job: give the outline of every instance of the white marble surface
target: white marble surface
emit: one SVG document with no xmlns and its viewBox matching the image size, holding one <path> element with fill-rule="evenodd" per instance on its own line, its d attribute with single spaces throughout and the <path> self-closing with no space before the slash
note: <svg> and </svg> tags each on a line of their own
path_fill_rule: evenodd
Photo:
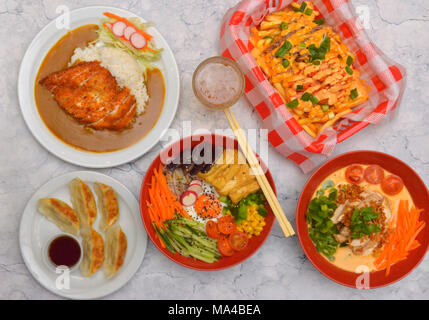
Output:
<svg viewBox="0 0 429 320">
<path fill-rule="evenodd" d="M 22 260 L 18 245 L 18 226 L 25 203 L 37 188 L 52 177 L 81 168 L 65 163 L 45 151 L 33 138 L 25 125 L 19 109 L 16 88 L 18 69 L 25 50 L 38 31 L 56 16 L 55 9 L 59 4 L 67 4 L 72 9 L 95 4 L 116 5 L 133 11 L 151 21 L 155 22 L 175 53 L 181 74 L 182 92 L 179 108 L 173 127 L 180 129 L 183 121 L 192 119 L 192 128 L 228 128 L 224 115 L 202 111 L 192 92 L 191 77 L 193 70 L 202 59 L 218 54 L 218 37 L 220 22 L 226 10 L 235 4 L 237 0 L 132 0 L 124 1 L 54 0 L 22 1 L 0 0 L 0 75 L 0 223 L 0 299 L 51 299 L 57 297 L 44 289 L 32 278 Z M 307 298 L 348 299 L 429 298 L 429 257 L 407 278 L 389 287 L 370 291 L 360 291 L 343 287 L 332 282 L 320 274 L 306 258 L 302 251 L 297 238 L 284 239 L 277 223 L 266 243 L 252 258 L 240 265 L 221 272 L 199 272 L 183 268 L 169 261 L 150 242 L 142 265 L 133 279 L 109 299 L 290 299 Z M 352 0 L 354 5 L 368 6 L 370 14 L 370 36 L 380 48 L 408 69 L 408 85 L 398 116 L 393 122 L 364 130 L 336 148 L 335 154 L 357 149 L 372 149 L 389 153 L 409 163 L 429 185 L 429 128 L 427 121 L 429 114 L 429 2 L 425 0 Z M 297 198 L 308 176 L 303 175 L 298 168 L 270 149 L 269 164 L 276 180 L 280 201 L 290 220 L 294 221 Z M 150 163 L 160 151 L 159 144 L 135 162 L 111 169 L 99 170 L 123 182 L 137 197 L 142 179 Z M 258 128 L 258 118 L 243 99 L 234 109 L 243 127 Z"/>
</svg>

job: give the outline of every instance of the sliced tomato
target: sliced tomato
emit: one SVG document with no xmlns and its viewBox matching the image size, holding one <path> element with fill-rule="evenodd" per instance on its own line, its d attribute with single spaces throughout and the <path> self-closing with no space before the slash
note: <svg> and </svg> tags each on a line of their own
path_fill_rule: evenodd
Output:
<svg viewBox="0 0 429 320">
<path fill-rule="evenodd" d="M 224 216 L 220 218 L 219 217 L 217 224 L 218 224 L 218 228 L 221 233 L 225 235 L 228 235 L 234 232 L 236 228 L 236 225 L 232 216 Z"/>
<path fill-rule="evenodd" d="M 351 165 L 346 169 L 345 176 L 348 182 L 354 184 L 359 184 L 363 181 L 364 177 L 364 171 L 361 165 Z"/>
<path fill-rule="evenodd" d="M 371 165 L 367 167 L 364 172 L 364 177 L 367 182 L 371 184 L 379 184 L 383 181 L 384 177 L 384 171 L 380 166 L 376 165 Z"/>
<path fill-rule="evenodd" d="M 385 193 L 392 196 L 397 194 L 400 193 L 404 186 L 403 180 L 399 177 L 395 175 L 390 175 L 383 180 L 381 184 L 381 187 L 384 193 Z"/>
<path fill-rule="evenodd" d="M 235 231 L 230 235 L 228 239 L 231 246 L 235 251 L 240 251 L 244 249 L 247 246 L 248 242 L 248 237 L 246 233 Z"/>
<path fill-rule="evenodd" d="M 228 257 L 233 255 L 234 253 L 234 251 L 229 242 L 227 238 L 223 237 L 221 237 L 218 241 L 217 246 L 219 251 L 223 256 L 227 256 Z"/>
<path fill-rule="evenodd" d="M 220 234 L 218 228 L 217 223 L 213 221 L 208 221 L 206 225 L 206 232 L 208 236 L 214 239 L 216 239 L 220 238 Z"/>
</svg>

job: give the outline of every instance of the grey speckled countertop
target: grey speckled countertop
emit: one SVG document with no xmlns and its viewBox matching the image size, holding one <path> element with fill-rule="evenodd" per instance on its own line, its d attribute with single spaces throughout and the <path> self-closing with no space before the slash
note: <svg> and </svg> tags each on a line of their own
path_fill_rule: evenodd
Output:
<svg viewBox="0 0 429 320">
<path fill-rule="evenodd" d="M 237 0 L 131 0 L 123 1 L 103 0 L 52 0 L 22 1 L 0 0 L 0 71 L 0 222 L 0 299 L 49 299 L 57 297 L 44 289 L 31 277 L 21 258 L 18 243 L 18 228 L 24 206 L 36 189 L 51 178 L 72 171 L 83 169 L 64 162 L 49 154 L 31 135 L 24 122 L 19 110 L 16 86 L 20 62 L 28 45 L 37 32 L 56 16 L 55 9 L 59 4 L 67 4 L 71 9 L 98 4 L 118 6 L 128 9 L 155 23 L 170 45 L 178 62 L 182 83 L 181 99 L 173 127 L 180 130 L 183 121 L 192 119 L 192 128 L 227 128 L 228 124 L 222 114 L 212 114 L 201 110 L 192 92 L 191 83 L 192 72 L 202 59 L 218 54 L 218 36 L 221 20 L 226 10 L 235 4 Z M 306 258 L 299 244 L 298 238 L 284 239 L 277 223 L 265 244 L 252 258 L 240 265 L 220 272 L 199 272 L 183 268 L 169 261 L 149 242 L 145 258 L 135 277 L 121 289 L 107 298 L 114 299 L 217 299 L 322 299 L 374 299 L 429 298 L 429 257 L 407 278 L 389 287 L 368 291 L 345 288 L 332 282 L 319 273 Z M 352 0 L 353 6 L 361 6 L 370 13 L 369 37 L 388 55 L 406 67 L 408 72 L 408 84 L 398 115 L 392 122 L 365 129 L 337 147 L 334 154 L 359 149 L 371 149 L 389 153 L 410 164 L 429 185 L 429 50 L 429 0 Z M 307 178 L 296 166 L 270 149 L 269 164 L 276 181 L 280 202 L 293 223 L 298 196 Z M 150 163 L 162 148 L 158 145 L 144 156 L 132 163 L 99 171 L 122 181 L 137 197 L 142 179 Z M 243 98 L 233 109 L 244 128 L 258 128 L 258 117 Z"/>
</svg>

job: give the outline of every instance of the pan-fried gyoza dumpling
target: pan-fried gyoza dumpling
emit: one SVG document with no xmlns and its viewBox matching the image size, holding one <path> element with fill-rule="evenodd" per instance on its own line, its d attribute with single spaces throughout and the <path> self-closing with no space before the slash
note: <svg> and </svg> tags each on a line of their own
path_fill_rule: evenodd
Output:
<svg viewBox="0 0 429 320">
<path fill-rule="evenodd" d="M 104 257 L 104 242 L 102 236 L 96 231 L 90 227 L 89 229 L 85 229 L 83 236 L 83 240 L 82 244 L 83 246 L 83 256 L 82 261 L 80 265 L 80 269 L 81 273 L 84 277 L 88 277 L 92 276 L 95 272 L 99 270 L 103 263 Z"/>
<path fill-rule="evenodd" d="M 98 198 L 98 206 L 101 211 L 101 219 L 99 227 L 104 233 L 108 229 L 118 220 L 119 216 L 119 207 L 117 198 L 115 192 L 111 187 L 101 183 L 95 181 L 94 188 Z"/>
<path fill-rule="evenodd" d="M 79 217 L 81 232 L 85 229 L 91 227 L 97 215 L 97 209 L 95 199 L 93 194 L 89 187 L 81 180 L 79 178 L 75 178 L 75 179 L 71 181 L 69 186 L 70 188 L 71 201 L 74 209 Z"/>
<path fill-rule="evenodd" d="M 116 224 L 107 230 L 106 235 L 106 245 L 103 269 L 105 276 L 109 279 L 113 277 L 117 272 L 123 264 L 126 255 L 127 245 L 127 240 L 126 236 L 123 232 L 119 224 Z"/>
<path fill-rule="evenodd" d="M 57 199 L 51 198 L 46 198 L 38 200 L 38 208 L 39 212 L 43 214 L 46 218 L 56 224 L 62 231 L 78 236 L 79 234 L 79 219 L 76 213 L 69 205 L 62 201 Z"/>
</svg>

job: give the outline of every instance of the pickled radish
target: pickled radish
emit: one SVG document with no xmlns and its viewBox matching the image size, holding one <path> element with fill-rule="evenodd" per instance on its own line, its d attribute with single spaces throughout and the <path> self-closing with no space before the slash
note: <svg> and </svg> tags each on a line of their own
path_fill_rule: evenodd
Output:
<svg viewBox="0 0 429 320">
<path fill-rule="evenodd" d="M 136 32 L 138 31 L 133 27 L 129 26 L 127 27 L 126 27 L 124 31 L 124 35 L 123 35 L 126 40 L 130 40 L 131 35 Z"/>
<path fill-rule="evenodd" d="M 202 182 L 200 180 L 196 179 L 194 180 L 192 180 L 190 184 L 190 186 L 194 185 L 195 184 L 202 186 Z"/>
<path fill-rule="evenodd" d="M 124 31 L 127 27 L 127 26 L 124 22 L 120 21 L 118 21 L 113 24 L 112 29 L 113 34 L 118 37 L 122 37 L 124 35 Z"/>
<path fill-rule="evenodd" d="M 186 207 L 193 206 L 196 201 L 198 197 L 196 193 L 195 192 L 190 190 L 187 190 L 181 195 L 180 200 L 181 204 Z"/>
<path fill-rule="evenodd" d="M 187 190 L 195 192 L 198 195 L 196 196 L 200 196 L 202 194 L 203 190 L 202 185 L 196 184 L 191 184 L 188 188 Z"/>
<path fill-rule="evenodd" d="M 135 32 L 130 37 L 130 42 L 134 48 L 135 47 L 137 49 L 141 49 L 145 47 L 146 45 L 146 40 L 142 34 Z"/>
</svg>

